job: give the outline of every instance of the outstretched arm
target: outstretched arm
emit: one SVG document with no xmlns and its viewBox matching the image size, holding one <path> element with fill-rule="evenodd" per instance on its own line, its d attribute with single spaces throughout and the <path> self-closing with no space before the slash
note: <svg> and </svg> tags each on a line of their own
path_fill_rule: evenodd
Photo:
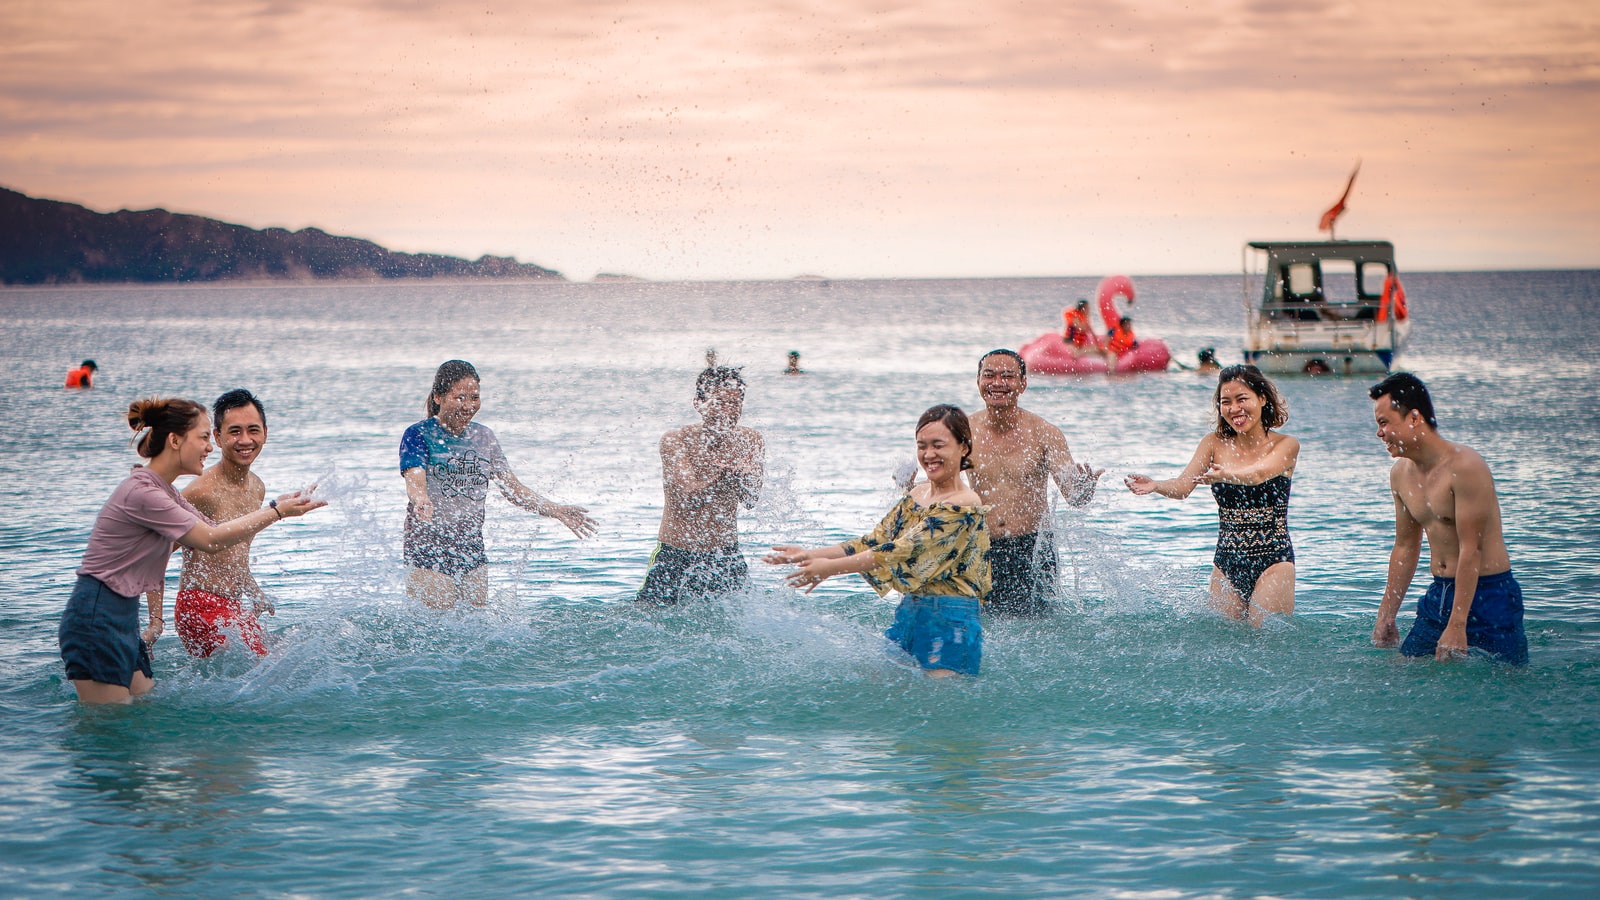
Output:
<svg viewBox="0 0 1600 900">
<path fill-rule="evenodd" d="M 1104 474 L 1104 469 L 1096 470 L 1086 463 L 1078 463 L 1074 461 L 1064 436 L 1058 429 L 1051 429 L 1047 432 L 1045 442 L 1046 466 L 1063 497 L 1071 505 L 1077 507 L 1085 506 L 1093 499 L 1099 477 Z"/>
<path fill-rule="evenodd" d="M 586 509 L 580 506 L 559 504 L 544 497 L 521 483 L 508 468 L 493 473 L 503 496 L 510 502 L 520 507 L 559 521 L 580 538 L 589 538 L 597 532 L 597 524 L 586 513 Z"/>
<path fill-rule="evenodd" d="M 1423 530 L 1420 524 L 1407 510 L 1398 491 L 1394 489 L 1395 523 L 1395 538 L 1389 561 L 1385 588 L 1372 635 L 1373 645 L 1380 647 L 1393 647 L 1398 645 L 1400 639 L 1396 623 L 1396 616 L 1415 573 L 1419 561 Z M 1392 490 L 1398 476 L 1391 471 Z"/>
<path fill-rule="evenodd" d="M 1180 500 L 1185 499 L 1216 468 L 1213 464 L 1213 451 L 1215 436 L 1208 434 L 1200 443 L 1190 462 L 1178 476 L 1164 481 L 1157 481 L 1143 474 L 1132 474 L 1126 477 L 1125 482 L 1130 490 L 1137 495 L 1156 493 L 1169 498 Z"/>
<path fill-rule="evenodd" d="M 177 541 L 180 545 L 204 552 L 214 553 L 232 546 L 258 533 L 281 519 L 301 516 L 312 510 L 326 506 L 326 501 L 308 498 L 296 492 L 278 497 L 275 507 L 266 507 L 217 525 L 211 525 L 204 521 L 199 521 Z"/>
</svg>

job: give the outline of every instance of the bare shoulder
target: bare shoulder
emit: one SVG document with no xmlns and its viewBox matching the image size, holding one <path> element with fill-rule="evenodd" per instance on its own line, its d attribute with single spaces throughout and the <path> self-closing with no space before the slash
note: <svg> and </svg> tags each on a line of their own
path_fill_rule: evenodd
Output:
<svg viewBox="0 0 1600 900">
<path fill-rule="evenodd" d="M 265 485 L 262 479 L 254 473 L 252 471 L 249 475 L 249 491 L 252 497 L 258 504 L 264 499 L 266 491 Z"/>
<path fill-rule="evenodd" d="M 1493 477 L 1486 460 L 1474 449 L 1464 444 L 1452 443 L 1453 451 L 1449 464 L 1452 472 L 1457 479 L 1469 479 L 1486 482 L 1492 485 Z"/>
<path fill-rule="evenodd" d="M 1278 446 L 1284 452 L 1292 456 L 1297 455 L 1300 449 L 1300 442 L 1294 436 L 1278 433 Z"/>
<path fill-rule="evenodd" d="M 1401 457 L 1394 460 L 1390 474 L 1391 487 L 1397 489 L 1406 485 L 1420 482 L 1420 474 L 1413 460 Z"/>
<path fill-rule="evenodd" d="M 192 482 L 181 491 L 182 496 L 190 503 L 209 515 L 218 499 L 217 494 L 217 479 L 214 467 L 206 470 Z"/>
<path fill-rule="evenodd" d="M 684 425 L 666 431 L 662 436 L 659 443 L 663 453 L 678 448 L 686 441 L 695 426 L 689 425 Z"/>
<path fill-rule="evenodd" d="M 954 506 L 963 507 L 974 507 L 981 506 L 983 502 L 979 494 L 974 490 L 969 487 L 965 489 L 961 492 L 951 497 L 947 502 Z"/>
<path fill-rule="evenodd" d="M 758 447 L 762 446 L 763 442 L 763 436 L 759 431 L 752 427 L 740 425 L 736 427 L 736 432 L 739 436 L 741 440 L 753 446 Z"/>
</svg>

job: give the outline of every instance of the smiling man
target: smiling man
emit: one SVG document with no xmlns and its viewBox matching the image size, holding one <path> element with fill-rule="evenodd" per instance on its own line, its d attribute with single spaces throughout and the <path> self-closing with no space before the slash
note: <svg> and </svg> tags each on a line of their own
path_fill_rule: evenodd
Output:
<svg viewBox="0 0 1600 900">
<path fill-rule="evenodd" d="M 251 538 L 226 549 L 212 554 L 185 548 L 178 592 L 174 607 L 174 619 L 179 637 L 187 651 L 198 657 L 209 657 L 228 641 L 224 628 L 234 627 L 249 650 L 261 656 L 266 654 L 258 613 L 276 613 L 250 572 Z M 215 439 L 221 449 L 221 460 L 205 471 L 181 492 L 186 499 L 215 523 L 220 523 L 260 510 L 266 492 L 262 480 L 249 470 L 267 440 L 265 413 L 260 401 L 246 389 L 235 389 L 220 396 L 212 406 Z"/>
<path fill-rule="evenodd" d="M 1027 386 L 1026 364 L 1016 352 L 1000 348 L 984 355 L 979 362 L 978 387 L 986 408 L 971 416 L 973 446 L 971 482 L 989 510 L 987 518 L 991 546 L 988 553 L 993 583 L 984 606 L 986 612 L 1023 616 L 1044 616 L 1058 593 L 1058 558 L 1053 536 L 1049 528 L 1049 484 L 1052 479 L 1069 504 L 1082 507 L 1092 500 L 1100 471 L 1074 461 L 1062 430 L 1017 405 Z"/>
<path fill-rule="evenodd" d="M 1470 647 L 1507 664 L 1526 665 L 1528 657 L 1521 590 L 1513 575 L 1503 536 L 1500 508 L 1492 474 L 1478 452 L 1440 437 L 1430 395 L 1421 380 L 1409 373 L 1394 373 L 1370 389 L 1378 435 L 1393 458 L 1391 481 L 1395 512 L 1395 536 L 1384 593 L 1371 639 L 1379 647 L 1400 646 L 1402 654 L 1447 660 L 1467 656 Z M 1417 568 L 1424 534 L 1430 549 L 1430 569 L 1435 579 L 1418 603 L 1416 621 L 1401 644 L 1395 618 Z"/>
</svg>

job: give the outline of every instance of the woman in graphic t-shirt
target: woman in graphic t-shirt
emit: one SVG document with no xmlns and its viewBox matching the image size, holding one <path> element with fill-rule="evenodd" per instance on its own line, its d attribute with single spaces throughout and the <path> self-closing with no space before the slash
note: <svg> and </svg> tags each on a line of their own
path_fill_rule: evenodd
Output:
<svg viewBox="0 0 1600 900">
<path fill-rule="evenodd" d="M 295 493 L 281 496 L 260 510 L 219 525 L 212 523 L 181 496 L 172 483 L 181 475 L 200 475 L 213 446 L 205 408 L 192 400 L 152 398 L 132 403 L 127 414 L 128 425 L 141 435 L 135 437 L 137 454 L 150 461 L 121 482 L 97 516 L 76 582 L 59 627 L 58 638 L 67 673 L 83 703 L 127 702 L 153 687 L 149 648 L 164 628 L 164 612 L 158 597 L 174 544 L 214 553 L 239 543 L 285 517 L 295 517 L 326 504 Z M 141 633 L 138 627 L 138 594 L 151 592 L 148 627 Z"/>
<path fill-rule="evenodd" d="M 515 477 L 491 429 L 472 421 L 481 406 L 479 374 L 470 363 L 451 359 L 439 367 L 425 405 L 429 418 L 406 429 L 400 445 L 400 468 L 407 487 L 408 505 L 404 528 L 404 557 L 409 566 L 408 594 L 434 608 L 450 608 L 462 601 L 481 606 L 487 602 L 486 554 L 483 533 L 485 502 L 491 481 L 510 503 L 558 520 L 580 537 L 593 536 L 596 526 L 581 506 L 557 504 L 526 487 Z"/>
</svg>

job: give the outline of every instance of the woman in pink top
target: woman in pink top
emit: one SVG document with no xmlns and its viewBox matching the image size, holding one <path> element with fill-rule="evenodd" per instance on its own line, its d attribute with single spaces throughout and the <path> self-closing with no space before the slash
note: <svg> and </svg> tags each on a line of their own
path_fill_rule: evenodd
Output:
<svg viewBox="0 0 1600 900">
<path fill-rule="evenodd" d="M 206 552 L 220 551 L 253 535 L 282 518 L 301 515 L 326 503 L 296 494 L 283 495 L 258 511 L 216 526 L 180 496 L 172 483 L 181 475 L 200 475 L 213 446 L 205 408 L 194 401 L 171 398 L 151 398 L 131 404 L 127 422 L 136 432 L 136 451 L 150 463 L 138 468 L 118 486 L 98 515 L 57 635 L 67 674 L 83 703 L 127 702 L 154 686 L 148 646 L 163 631 L 163 612 L 158 600 L 151 598 L 149 627 L 141 633 L 138 627 L 138 594 L 160 590 L 174 543 Z"/>
</svg>

